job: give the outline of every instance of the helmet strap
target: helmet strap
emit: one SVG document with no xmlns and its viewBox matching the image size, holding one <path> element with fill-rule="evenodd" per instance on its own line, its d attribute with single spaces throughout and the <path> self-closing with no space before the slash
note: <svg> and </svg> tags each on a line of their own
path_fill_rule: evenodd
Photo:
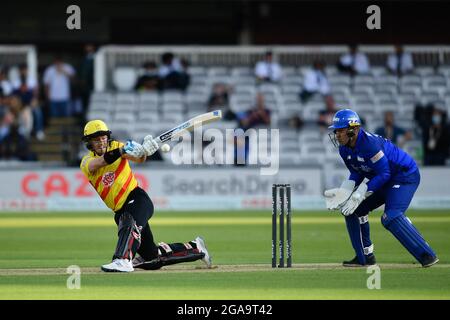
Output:
<svg viewBox="0 0 450 320">
<path fill-rule="evenodd" d="M 347 137 L 349 138 L 347 143 L 346 144 L 347 147 L 351 147 L 350 145 L 355 137 L 356 135 L 354 131 L 356 129 L 352 127 L 353 128 L 349 128 L 347 132 Z"/>
</svg>

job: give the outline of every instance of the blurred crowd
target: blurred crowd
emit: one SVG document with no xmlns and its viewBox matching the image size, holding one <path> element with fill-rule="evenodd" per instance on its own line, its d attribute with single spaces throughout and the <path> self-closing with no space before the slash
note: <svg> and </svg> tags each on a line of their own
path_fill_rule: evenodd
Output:
<svg viewBox="0 0 450 320">
<path fill-rule="evenodd" d="M 82 58 L 76 66 L 64 60 L 61 55 L 56 55 L 50 64 L 39 67 L 38 77 L 32 78 L 26 64 L 0 67 L 0 159 L 16 159 L 26 161 L 36 160 L 36 156 L 30 150 L 30 141 L 41 141 L 46 139 L 45 130 L 51 118 L 76 117 L 80 124 L 84 122 L 94 84 L 93 71 L 96 48 L 88 43 L 84 48 Z M 375 133 L 386 137 L 402 147 L 414 138 L 422 140 L 423 160 L 424 165 L 444 165 L 449 157 L 450 141 L 450 134 L 447 111 L 430 103 L 426 105 L 418 104 L 415 109 L 414 120 L 417 125 L 418 130 L 407 130 L 397 125 L 394 112 L 385 112 L 384 123 Z M 137 92 L 160 92 L 171 90 L 187 91 L 192 80 L 189 71 L 190 62 L 185 59 L 181 59 L 171 52 L 166 52 L 161 55 L 159 63 L 155 61 L 146 61 L 139 71 L 132 89 Z M 222 109 L 225 120 L 236 121 L 236 127 L 244 129 L 271 126 L 271 107 L 267 106 L 264 94 L 257 92 L 254 102 L 243 111 L 233 111 L 230 105 L 230 99 L 236 88 L 228 83 L 217 82 L 211 85 L 212 90 L 205 104 L 207 110 Z M 318 112 L 315 124 L 324 134 L 332 121 L 333 115 L 338 109 L 351 106 L 337 106 L 334 100 L 325 61 L 317 60 L 303 73 L 303 80 L 298 90 L 298 102 L 304 105 L 313 99 L 323 99 L 323 109 Z M 352 77 L 371 73 L 371 64 L 366 54 L 360 52 L 357 45 L 349 45 L 348 53 L 341 55 L 335 65 L 338 74 L 346 74 Z M 256 62 L 253 70 L 256 88 L 264 84 L 280 85 L 283 79 L 283 67 L 274 57 L 273 52 L 267 51 L 261 60 Z M 387 73 L 399 77 L 413 73 L 415 68 L 412 55 L 404 51 L 402 45 L 397 45 L 394 52 L 387 57 L 385 64 Z M 288 120 L 287 125 L 297 130 L 303 130 L 305 123 L 299 110 L 298 114 L 293 114 Z M 15 67 L 16 73 L 11 75 L 11 67 Z M 360 115 L 364 124 L 364 115 Z"/>
<path fill-rule="evenodd" d="M 403 148 L 407 142 L 413 140 L 415 136 L 422 141 L 421 156 L 424 165 L 445 165 L 450 155 L 450 129 L 449 120 L 446 110 L 439 106 L 429 103 L 424 107 L 419 102 L 415 107 L 414 120 L 418 130 L 404 129 L 395 122 L 395 113 L 391 111 L 385 111 L 383 125 L 377 128 L 374 133 L 385 137 Z M 347 108 L 352 106 L 336 106 L 326 71 L 326 63 L 321 60 L 315 60 L 310 69 L 305 72 L 302 85 L 297 96 L 302 104 L 307 104 L 314 96 L 322 96 L 324 108 L 317 113 L 317 124 L 322 133 L 326 133 L 335 113 L 342 108 Z M 246 112 L 234 113 L 230 110 L 230 96 L 233 91 L 233 87 L 224 83 L 215 83 L 208 101 L 208 110 L 223 109 L 226 119 L 233 119 L 237 120 L 239 128 L 246 129 L 253 127 L 270 126 L 270 108 L 265 105 L 264 97 L 261 93 L 256 95 L 255 102 Z M 370 74 L 371 67 L 370 62 L 366 54 L 359 51 L 357 45 L 349 45 L 349 52 L 342 55 L 336 63 L 336 68 L 340 74 L 347 74 L 351 76 Z M 267 83 L 278 84 L 283 80 L 283 67 L 273 59 L 273 52 L 267 51 L 263 60 L 257 62 L 254 69 L 254 74 L 257 84 Z M 387 73 L 400 78 L 408 74 L 414 74 L 414 65 L 411 53 L 405 52 L 401 45 L 396 45 L 393 53 L 388 56 L 385 65 Z M 289 127 L 300 130 L 305 126 L 299 109 L 298 115 L 292 115 L 288 122 Z M 360 114 L 362 123 L 365 124 L 364 114 Z"/>
<path fill-rule="evenodd" d="M 46 140 L 45 129 L 52 118 L 60 118 L 75 117 L 82 124 L 89 102 L 89 97 L 93 89 L 93 70 L 95 47 L 88 43 L 84 48 L 83 57 L 80 64 L 76 68 L 64 60 L 61 55 L 55 55 L 52 62 L 47 65 L 38 67 L 38 75 L 33 77 L 26 63 L 14 66 L 0 65 L 0 160 L 11 160 L 32 161 L 37 160 L 36 155 L 31 151 L 30 144 L 34 141 L 42 141 Z"/>
</svg>

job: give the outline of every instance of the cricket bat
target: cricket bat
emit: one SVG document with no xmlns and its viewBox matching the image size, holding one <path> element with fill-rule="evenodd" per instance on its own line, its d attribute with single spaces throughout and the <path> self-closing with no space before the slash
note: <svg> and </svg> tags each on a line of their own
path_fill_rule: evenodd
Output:
<svg viewBox="0 0 450 320">
<path fill-rule="evenodd" d="M 221 110 L 216 110 L 211 112 L 210 112 L 199 115 L 171 129 L 163 133 L 154 139 L 159 143 L 157 144 L 161 144 L 171 140 L 173 138 L 181 136 L 184 132 L 193 130 L 195 126 L 199 126 L 208 123 L 222 119 L 222 114 Z"/>
</svg>

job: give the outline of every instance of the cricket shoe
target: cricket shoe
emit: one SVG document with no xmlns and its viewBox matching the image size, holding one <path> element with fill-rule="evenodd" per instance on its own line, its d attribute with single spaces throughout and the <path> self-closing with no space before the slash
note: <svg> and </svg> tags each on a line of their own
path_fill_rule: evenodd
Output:
<svg viewBox="0 0 450 320">
<path fill-rule="evenodd" d="M 146 270 L 157 270 L 163 267 L 164 263 L 161 258 L 162 257 L 158 257 L 149 261 L 147 261 L 143 258 L 141 256 L 137 256 L 132 260 L 132 264 L 134 268 Z"/>
<path fill-rule="evenodd" d="M 127 259 L 114 259 L 110 264 L 102 265 L 101 270 L 105 272 L 133 272 L 134 270 L 133 266 L 131 261 Z"/>
<path fill-rule="evenodd" d="M 351 260 L 347 261 L 343 261 L 343 266 L 348 267 L 360 267 L 374 265 L 376 264 L 376 260 L 374 255 L 373 254 L 369 256 L 366 256 L 366 264 L 361 264 L 356 256 Z"/>
<path fill-rule="evenodd" d="M 145 259 L 140 256 L 136 255 L 133 259 L 132 262 L 132 266 L 135 268 L 140 268 L 138 267 L 145 263 Z"/>
<path fill-rule="evenodd" d="M 429 255 L 428 256 L 424 258 L 422 263 L 422 267 L 430 267 L 438 262 L 440 262 L 439 261 L 438 257 Z"/>
<path fill-rule="evenodd" d="M 206 265 L 209 268 L 213 267 L 212 266 L 212 260 L 207 249 L 204 239 L 202 237 L 198 236 L 195 240 L 195 241 L 197 245 L 197 250 L 198 248 L 199 252 L 204 253 L 204 258 L 203 256 L 202 260 Z"/>
</svg>

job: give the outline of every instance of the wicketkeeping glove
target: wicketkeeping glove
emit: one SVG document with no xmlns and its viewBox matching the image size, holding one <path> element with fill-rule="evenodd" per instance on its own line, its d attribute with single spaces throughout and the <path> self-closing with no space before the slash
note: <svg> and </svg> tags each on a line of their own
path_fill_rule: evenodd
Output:
<svg viewBox="0 0 450 320">
<path fill-rule="evenodd" d="M 144 139 L 143 145 L 142 145 L 145 151 L 146 156 L 149 156 L 155 153 L 159 148 L 159 146 L 157 142 L 153 139 L 152 135 L 147 135 Z"/>
<path fill-rule="evenodd" d="M 368 188 L 366 183 L 361 183 L 357 189 L 355 190 L 347 201 L 342 207 L 341 212 L 344 216 L 348 216 L 354 213 L 354 212 L 361 203 L 365 200 L 368 195 L 366 194 L 367 192 L 367 188 Z"/>
<path fill-rule="evenodd" d="M 145 154 L 145 150 L 142 145 L 132 140 L 128 140 L 125 145 L 123 149 L 125 153 L 136 158 L 140 158 L 144 156 Z"/>
<path fill-rule="evenodd" d="M 324 194 L 326 202 L 326 206 L 328 210 L 335 210 L 340 209 L 345 202 L 349 198 L 352 193 L 356 183 L 352 180 L 344 180 L 340 188 L 336 188 L 327 190 L 325 190 Z"/>
</svg>

